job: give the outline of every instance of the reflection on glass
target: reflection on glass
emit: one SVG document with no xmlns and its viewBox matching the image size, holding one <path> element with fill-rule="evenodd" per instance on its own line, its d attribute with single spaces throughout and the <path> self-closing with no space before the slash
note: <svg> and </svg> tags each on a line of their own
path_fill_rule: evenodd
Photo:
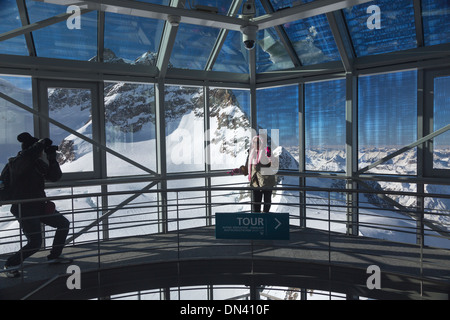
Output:
<svg viewBox="0 0 450 320">
<path fill-rule="evenodd" d="M 439 77 L 434 79 L 434 131 L 435 131 L 449 124 L 450 124 L 450 90 L 449 92 L 450 84 L 450 75 L 445 77 Z M 450 169 L 450 131 L 448 131 L 436 137 L 433 142 L 433 168 L 438 169 Z"/>
<path fill-rule="evenodd" d="M 257 33 L 256 52 L 256 72 L 262 72 L 269 71 L 286 69 L 295 67 L 284 46 L 280 40 L 274 28 L 269 28 L 267 29 L 261 30 Z"/>
<path fill-rule="evenodd" d="M 92 139 L 92 94 L 90 89 L 82 88 L 48 88 L 48 99 L 49 117 L 54 120 L 87 137 Z M 58 162 L 60 163 L 63 173 L 72 172 L 80 172 L 93 171 L 93 148 L 91 144 L 80 137 L 76 136 L 53 124 L 50 124 L 50 137 L 55 145 L 59 146 L 59 152 Z"/>
<path fill-rule="evenodd" d="M 14 0 L 0 0 L 0 34 L 17 29 L 22 27 L 22 26 L 16 1 Z M 0 54 L 28 55 L 28 51 L 26 46 L 25 37 L 22 35 L 4 41 L 0 41 Z"/>
<path fill-rule="evenodd" d="M 348 8 L 343 10 L 357 56 L 365 56 L 415 48 L 417 47 L 414 16 L 413 1 L 409 0 L 399 0 L 395 1 L 387 0 L 375 0 L 367 3 Z M 374 10 L 368 7 L 372 6 L 376 6 Z M 379 28 L 377 28 L 376 22 L 379 22 Z"/>
<path fill-rule="evenodd" d="M 359 153 L 359 168 L 363 168 L 395 151 L 415 141 L 417 136 L 417 73 L 415 70 L 402 72 L 368 76 L 360 77 L 358 85 L 358 119 Z M 392 174 L 415 174 L 417 157 L 416 150 L 412 149 L 370 170 L 369 172 Z"/>
<path fill-rule="evenodd" d="M 16 155 L 20 150 L 20 146 L 16 136 L 25 131 L 26 131 L 33 135 L 34 134 L 33 115 L 19 107 L 1 98 L 0 99 L 0 147 L 2 151 L 0 154 L 0 170 L 3 168 L 9 158 Z M 32 108 L 31 78 L 27 77 L 0 76 L 0 92 L 31 108 Z"/>
<path fill-rule="evenodd" d="M 445 43 L 450 43 L 450 2 L 447 0 L 422 0 L 422 17 L 425 41 L 425 45 L 433 45 Z"/>
<path fill-rule="evenodd" d="M 155 112 L 155 97 L 153 84 L 137 84 L 121 82 L 110 82 L 105 84 L 105 96 L 104 100 L 105 110 L 105 121 L 106 141 L 107 147 L 148 168 L 154 171 L 156 170 Z M 107 166 L 108 176 L 143 174 L 147 173 L 131 164 L 108 153 L 107 156 Z"/>
<path fill-rule="evenodd" d="M 217 10 L 217 14 L 225 15 L 228 13 L 232 0 L 198 0 L 194 1 L 186 1 L 185 6 L 187 8 L 194 9 L 197 5 L 205 7 L 211 7 L 212 10 Z"/>
<path fill-rule="evenodd" d="M 345 149 L 346 141 L 346 133 L 345 110 L 346 99 L 345 80 L 335 80 L 325 82 L 309 83 L 305 85 L 305 153 L 306 159 L 305 166 L 305 170 L 330 171 L 342 172 L 345 171 L 346 157 Z"/>
<path fill-rule="evenodd" d="M 170 61 L 175 68 L 202 70 L 205 68 L 208 59 L 213 48 L 220 30 L 221 29 L 195 25 L 181 23 L 179 27 L 175 41 Z"/>
<path fill-rule="evenodd" d="M 332 61 L 336 61 L 340 59 L 340 56 L 327 20 L 326 15 L 319 15 L 302 20 L 288 23 L 283 26 L 297 54 L 301 61 L 302 65 L 309 65 Z"/>
<path fill-rule="evenodd" d="M 209 90 L 210 116 L 210 137 L 209 150 L 211 158 L 211 170 L 237 168 L 245 164 L 249 142 L 249 138 L 251 135 L 249 113 L 250 93 L 248 90 L 226 89 L 220 89 L 218 88 Z"/>
<path fill-rule="evenodd" d="M 94 58 L 97 54 L 97 13 L 94 11 L 79 16 L 79 27 L 72 28 L 72 20 L 63 21 L 32 32 L 36 48 L 37 56 L 43 57 L 82 60 L 86 61 Z M 26 0 L 30 21 L 30 23 L 35 23 L 55 16 L 66 12 L 67 6 L 56 5 L 38 1 Z"/>
<path fill-rule="evenodd" d="M 284 150 L 272 148 L 274 153 L 286 151 L 289 156 L 287 161 L 280 162 L 280 169 L 294 170 L 298 170 L 298 152 L 299 148 L 298 121 L 298 85 L 289 86 L 266 89 L 257 90 L 257 121 L 259 130 L 266 129 L 269 137 L 278 132 L 279 136 L 279 144 Z"/>
<path fill-rule="evenodd" d="M 164 25 L 164 20 L 159 20 L 127 15 L 118 14 L 106 12 L 105 17 L 105 43 L 104 62 L 115 63 L 140 64 L 147 65 L 155 65 L 160 42 Z"/>
<path fill-rule="evenodd" d="M 245 49 L 242 42 L 242 36 L 241 32 L 235 31 L 230 30 L 217 58 L 216 62 L 214 63 L 213 70 L 216 71 L 221 71 L 241 73 L 249 73 L 248 56 L 248 50 Z"/>
<path fill-rule="evenodd" d="M 255 48 L 256 52 L 256 72 L 263 72 L 287 69 L 295 67 L 292 60 L 288 54 L 274 27 L 258 31 L 257 36 L 257 40 Z M 255 2 L 256 12 L 256 16 L 267 14 L 259 0 Z M 242 43 L 241 39 L 240 43 Z"/>
<path fill-rule="evenodd" d="M 166 142 L 166 160 L 168 172 L 204 171 L 205 167 L 204 154 L 204 101 L 203 88 L 195 87 L 171 86 L 165 86 L 165 110 Z"/>
</svg>

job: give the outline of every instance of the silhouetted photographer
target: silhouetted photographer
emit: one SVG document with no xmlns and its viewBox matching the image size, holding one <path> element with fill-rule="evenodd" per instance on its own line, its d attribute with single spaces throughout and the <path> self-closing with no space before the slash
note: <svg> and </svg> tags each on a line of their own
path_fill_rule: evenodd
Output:
<svg viewBox="0 0 450 320">
<path fill-rule="evenodd" d="M 39 201 L 26 202 L 12 205 L 11 212 L 18 220 L 21 228 L 27 239 L 27 244 L 7 260 L 5 267 L 8 277 L 17 277 L 21 275 L 17 268 L 24 260 L 40 250 L 43 238 L 41 223 L 56 228 L 53 244 L 50 254 L 47 258 L 49 263 L 70 263 L 72 260 L 61 257 L 62 252 L 69 229 L 70 222 L 57 211 L 53 202 L 41 200 L 46 197 L 45 188 L 45 181 L 57 182 L 62 176 L 62 172 L 56 159 L 58 147 L 53 145 L 49 138 L 38 139 L 25 132 L 18 135 L 17 139 L 21 144 L 22 149 L 17 156 L 9 159 L 1 174 L 2 181 L 6 182 L 10 200 L 19 200 L 40 199 Z"/>
</svg>

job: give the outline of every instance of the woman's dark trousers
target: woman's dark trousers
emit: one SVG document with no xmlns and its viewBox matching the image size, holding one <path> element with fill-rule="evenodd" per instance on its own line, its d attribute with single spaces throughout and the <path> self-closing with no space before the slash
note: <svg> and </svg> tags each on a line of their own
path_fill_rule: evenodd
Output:
<svg viewBox="0 0 450 320">
<path fill-rule="evenodd" d="M 263 197 L 264 199 L 264 203 L 263 212 L 265 212 L 266 213 L 270 211 L 271 205 L 272 190 L 259 189 L 255 189 L 254 191 L 253 189 L 253 212 L 257 213 L 261 212 L 261 208 Z"/>
</svg>

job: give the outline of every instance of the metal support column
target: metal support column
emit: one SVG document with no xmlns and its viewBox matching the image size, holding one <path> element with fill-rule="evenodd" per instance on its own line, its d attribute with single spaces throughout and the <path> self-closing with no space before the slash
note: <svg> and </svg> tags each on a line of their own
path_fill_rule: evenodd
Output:
<svg viewBox="0 0 450 320">
<path fill-rule="evenodd" d="M 156 85 L 155 83 L 155 109 L 156 113 L 155 117 L 156 123 L 156 134 L 157 168 L 157 172 L 162 179 L 158 184 L 158 189 L 162 191 L 158 193 L 158 231 L 165 234 L 168 230 L 168 211 L 167 207 L 168 203 L 167 192 L 167 180 L 165 179 L 167 171 L 166 158 L 165 119 L 164 86 L 164 82 L 160 79 Z"/>
<path fill-rule="evenodd" d="M 351 73 L 347 73 L 346 78 L 346 156 L 346 173 L 349 178 L 346 183 L 346 189 L 357 189 L 358 185 L 354 179 L 357 178 L 358 166 L 358 157 L 357 136 L 358 132 L 357 119 L 357 77 Z M 349 192 L 346 194 L 347 210 L 347 234 L 352 235 L 358 235 L 358 194 Z"/>
<path fill-rule="evenodd" d="M 299 184 L 300 188 L 306 187 L 306 178 L 300 174 L 305 173 L 305 165 L 306 161 L 305 152 L 305 116 L 304 93 L 304 84 L 298 84 L 298 104 L 299 138 L 299 171 L 300 175 L 299 179 Z M 306 227 L 306 191 L 301 190 L 299 194 L 299 227 Z"/>
</svg>

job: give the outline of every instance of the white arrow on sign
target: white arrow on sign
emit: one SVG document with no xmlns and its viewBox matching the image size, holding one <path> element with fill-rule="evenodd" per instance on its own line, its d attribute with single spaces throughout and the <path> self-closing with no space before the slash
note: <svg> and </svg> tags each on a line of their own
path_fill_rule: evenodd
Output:
<svg viewBox="0 0 450 320">
<path fill-rule="evenodd" d="M 275 230 L 278 229 L 281 224 L 281 223 L 276 217 L 275 219 L 278 223 L 278 224 L 275 228 Z"/>
</svg>

